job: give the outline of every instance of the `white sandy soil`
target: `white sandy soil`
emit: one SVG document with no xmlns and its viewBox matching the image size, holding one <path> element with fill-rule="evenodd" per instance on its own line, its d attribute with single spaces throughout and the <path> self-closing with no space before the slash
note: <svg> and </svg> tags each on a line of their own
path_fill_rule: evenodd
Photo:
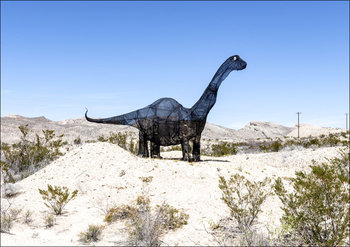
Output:
<svg viewBox="0 0 350 247">
<path fill-rule="evenodd" d="M 183 209 L 189 216 L 188 224 L 182 228 L 164 235 L 163 240 L 165 245 L 218 245 L 205 229 L 209 229 L 209 221 L 217 222 L 221 218 L 229 215 L 229 210 L 221 199 L 221 192 L 218 186 L 218 178 L 220 174 L 228 178 L 231 174 L 238 173 L 256 182 L 267 177 L 273 178 L 280 177 L 287 179 L 294 176 L 295 171 L 308 169 L 313 160 L 321 162 L 328 158 L 336 156 L 339 149 L 337 147 L 288 151 L 274 153 L 242 154 L 217 158 L 213 157 L 202 157 L 203 162 L 193 163 L 176 160 L 181 158 L 181 152 L 177 151 L 162 153 L 163 159 L 146 159 L 137 157 L 113 144 L 99 142 L 85 144 L 72 150 L 43 169 L 23 180 L 17 183 L 22 187 L 21 193 L 11 200 L 14 208 L 21 208 L 23 213 L 27 210 L 33 211 L 33 222 L 28 225 L 20 219 L 15 223 L 11 231 L 14 235 L 1 233 L 1 244 L 5 246 L 10 245 L 45 245 L 80 245 L 78 234 L 87 229 L 89 224 L 101 224 L 106 225 L 101 239 L 96 245 L 113 245 L 127 238 L 123 222 L 107 224 L 103 221 L 105 214 L 105 209 L 113 205 L 118 205 L 130 203 L 145 189 L 149 191 L 152 205 L 160 204 L 164 201 L 179 209 Z M 71 191 L 75 189 L 79 191 L 77 197 L 66 205 L 64 215 L 56 217 L 56 224 L 51 228 L 45 228 L 43 217 L 49 213 L 49 209 L 45 206 L 37 189 L 47 189 L 47 184 L 65 186 L 69 187 Z M 263 205 L 263 210 L 258 219 L 258 224 L 262 231 L 266 229 L 266 225 L 279 226 L 279 219 L 282 215 L 281 204 L 277 197 L 271 196 Z M 153 176 L 153 180 L 146 189 L 139 177 Z M 3 197 L 0 201 L 4 207 L 8 201 Z M 121 170 L 125 170 L 125 176 L 120 176 Z"/>
</svg>

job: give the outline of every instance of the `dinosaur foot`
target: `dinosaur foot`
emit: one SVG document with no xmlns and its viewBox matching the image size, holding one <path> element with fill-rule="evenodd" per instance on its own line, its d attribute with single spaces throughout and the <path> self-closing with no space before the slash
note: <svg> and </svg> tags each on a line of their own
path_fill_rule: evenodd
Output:
<svg viewBox="0 0 350 247">
<path fill-rule="evenodd" d="M 137 156 L 141 158 L 148 158 L 149 156 L 142 154 L 138 154 Z"/>
<path fill-rule="evenodd" d="M 192 157 L 184 157 L 180 160 L 185 161 L 191 162 L 194 161 Z"/>
<path fill-rule="evenodd" d="M 194 155 L 193 158 L 193 162 L 199 162 L 200 160 L 200 156 L 198 155 Z"/>
<path fill-rule="evenodd" d="M 151 158 L 162 159 L 164 159 L 159 155 L 152 155 Z"/>
</svg>

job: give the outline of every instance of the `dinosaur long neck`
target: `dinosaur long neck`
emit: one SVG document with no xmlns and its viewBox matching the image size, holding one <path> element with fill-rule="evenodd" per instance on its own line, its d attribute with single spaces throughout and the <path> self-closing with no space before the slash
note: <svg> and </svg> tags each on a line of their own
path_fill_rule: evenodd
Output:
<svg viewBox="0 0 350 247">
<path fill-rule="evenodd" d="M 212 108 L 216 102 L 217 94 L 219 88 L 222 82 L 229 74 L 229 73 L 233 70 L 229 69 L 229 64 L 228 60 L 221 65 L 202 95 L 200 99 L 197 101 L 191 109 L 192 114 L 197 118 L 204 119 L 206 118 L 209 112 Z"/>
</svg>

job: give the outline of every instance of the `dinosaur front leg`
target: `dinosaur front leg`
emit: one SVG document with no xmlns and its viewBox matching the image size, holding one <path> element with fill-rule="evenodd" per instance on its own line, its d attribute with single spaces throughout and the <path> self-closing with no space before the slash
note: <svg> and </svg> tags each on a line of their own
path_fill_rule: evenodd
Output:
<svg viewBox="0 0 350 247">
<path fill-rule="evenodd" d="M 201 136 L 199 135 L 200 136 L 196 136 L 195 140 L 193 142 L 193 160 L 196 161 L 200 161 L 200 142 Z"/>
<path fill-rule="evenodd" d="M 161 158 L 160 153 L 160 145 L 156 143 L 152 142 L 151 143 L 151 157 L 154 158 Z"/>
<path fill-rule="evenodd" d="M 185 140 L 187 141 L 183 141 L 181 144 L 183 156 L 183 160 L 187 161 L 191 161 L 191 148 L 189 144 L 189 141 Z"/>
<path fill-rule="evenodd" d="M 138 156 L 143 157 L 149 157 L 148 145 L 146 135 L 140 131 L 139 134 L 139 145 Z"/>
</svg>

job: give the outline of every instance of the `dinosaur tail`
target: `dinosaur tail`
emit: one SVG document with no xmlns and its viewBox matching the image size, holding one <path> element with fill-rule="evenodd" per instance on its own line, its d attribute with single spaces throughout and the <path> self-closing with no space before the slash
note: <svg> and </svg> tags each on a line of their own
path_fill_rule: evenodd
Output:
<svg viewBox="0 0 350 247">
<path fill-rule="evenodd" d="M 88 109 L 86 109 L 85 116 L 86 120 L 90 122 L 100 123 L 109 124 L 127 125 L 132 126 L 136 123 L 135 119 L 131 119 L 127 116 L 131 113 L 118 116 L 116 116 L 108 118 L 101 118 L 97 119 L 91 118 L 87 116 Z"/>
</svg>

